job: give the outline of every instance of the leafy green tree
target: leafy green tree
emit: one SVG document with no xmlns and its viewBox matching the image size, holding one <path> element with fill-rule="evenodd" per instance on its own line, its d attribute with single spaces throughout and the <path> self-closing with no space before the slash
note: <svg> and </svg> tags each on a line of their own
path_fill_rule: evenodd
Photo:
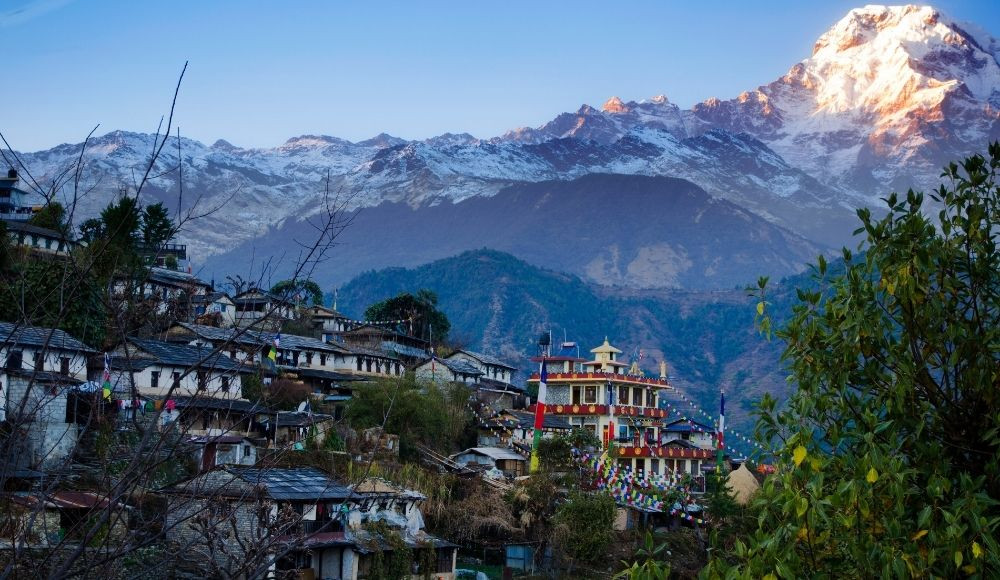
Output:
<svg viewBox="0 0 1000 580">
<path fill-rule="evenodd" d="M 419 385 L 410 375 L 397 379 L 385 379 L 357 386 L 345 412 L 353 427 L 361 429 L 384 425 L 386 432 L 398 434 L 400 438 L 400 454 L 405 457 L 415 456 L 415 443 L 425 444 L 443 453 L 455 452 L 462 445 L 465 428 L 471 421 L 471 415 L 466 406 L 468 388 L 458 383 L 441 388 L 434 385 Z"/>
<path fill-rule="evenodd" d="M 710 562 L 708 577 L 957 577 L 961 576 L 996 577 L 1000 572 L 997 528 L 1000 522 L 1000 400 L 997 387 L 1000 352 L 1000 257 L 996 243 L 1000 221 L 1000 144 L 993 143 L 988 158 L 978 155 L 947 167 L 944 176 L 951 182 L 931 195 L 941 205 L 935 221 L 927 216 L 923 194 L 889 195 L 887 216 L 875 220 L 867 209 L 859 211 L 866 240 L 863 261 L 844 251 L 844 273 L 830 276 L 822 257 L 816 268 L 820 289 L 801 291 L 790 322 L 775 333 L 788 343 L 784 356 L 798 388 L 781 411 L 769 397 L 762 402 L 757 432 L 763 441 L 776 441 L 777 474 L 767 479 L 753 503 L 760 513 L 753 533 Z M 766 280 L 761 280 L 759 314 L 767 327 Z"/>
<path fill-rule="evenodd" d="M 37 213 L 32 216 L 28 222 L 33 225 L 49 229 L 66 234 L 69 229 L 66 221 L 65 209 L 62 204 L 56 202 L 52 202 L 47 204 Z"/>
<path fill-rule="evenodd" d="M 308 296 L 312 305 L 323 305 L 323 292 L 317 283 L 308 279 L 302 279 L 300 280 L 282 280 L 271 287 L 270 292 L 280 297 L 300 303 Z"/>
<path fill-rule="evenodd" d="M 390 320 L 403 320 L 408 321 L 400 325 L 400 330 L 413 332 L 417 336 L 438 343 L 445 341 L 450 330 L 451 325 L 446 315 L 438 309 L 438 298 L 435 293 L 427 289 L 420 289 L 416 295 L 409 293 L 401 293 L 396 296 L 371 305 L 366 309 L 364 315 L 367 320 L 377 321 Z"/>
<path fill-rule="evenodd" d="M 606 559 L 609 547 L 614 535 L 613 527 L 616 511 L 615 501 L 608 495 L 603 493 L 589 493 L 573 492 L 565 503 L 559 506 L 555 514 L 556 536 L 562 551 L 575 560 L 586 562 L 599 562 Z"/>
<path fill-rule="evenodd" d="M 102 212 L 100 217 L 103 227 L 103 236 L 116 246 L 124 248 L 132 248 L 139 236 L 142 218 L 137 200 L 126 195 L 114 203 L 109 204 Z"/>
<path fill-rule="evenodd" d="M 170 218 L 167 210 L 162 203 L 157 203 L 145 207 L 142 211 L 141 235 L 143 243 L 151 247 L 156 248 L 169 241 L 175 236 L 175 226 L 173 222 Z"/>
<path fill-rule="evenodd" d="M 104 222 L 99 218 L 90 218 L 81 223 L 79 227 L 79 238 L 80 240 L 89 244 L 94 242 L 100 238 L 103 238 L 105 233 Z"/>
</svg>

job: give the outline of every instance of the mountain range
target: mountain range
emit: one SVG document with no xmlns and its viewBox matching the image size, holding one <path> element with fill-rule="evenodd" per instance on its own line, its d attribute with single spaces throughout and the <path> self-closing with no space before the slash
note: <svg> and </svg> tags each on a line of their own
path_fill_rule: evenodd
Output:
<svg viewBox="0 0 1000 580">
<path fill-rule="evenodd" d="M 304 219 L 323 213 L 332 200 L 345 211 L 357 212 L 355 225 L 369 213 L 378 227 L 361 232 L 376 240 L 419 228 L 413 224 L 438 224 L 438 235 L 422 237 L 420 252 L 401 244 L 383 244 L 375 260 L 347 257 L 361 267 L 412 266 L 456 251 L 499 244 L 494 222 L 513 224 L 521 220 L 563 232 L 563 253 L 553 258 L 551 249 L 524 255 L 534 263 L 554 268 L 563 264 L 596 283 L 652 287 L 727 287 L 738 273 L 704 277 L 711 264 L 743 263 L 736 240 L 749 240 L 764 232 L 760 219 L 769 223 L 768 238 L 788 240 L 788 251 L 762 255 L 756 274 L 783 276 L 802 270 L 804 257 L 850 241 L 855 208 L 876 205 L 891 190 L 932 189 L 944 164 L 983 150 L 989 140 L 1000 139 L 1000 42 L 973 25 L 957 23 L 933 8 L 869 6 L 853 10 L 817 40 L 812 54 L 779 79 L 727 100 L 712 98 L 683 110 L 663 96 L 637 102 L 611 98 L 600 109 L 585 105 L 536 128 L 519 128 L 489 140 L 451 133 L 420 141 L 407 141 L 384 134 L 356 143 L 328 136 L 300 136 L 274 148 L 246 149 L 220 140 L 209 146 L 189 139 L 171 139 L 158 163 L 144 201 L 162 201 L 176 207 L 183 182 L 183 209 L 206 215 L 186 223 L 179 240 L 188 244 L 196 268 L 224 275 L 228 266 L 271 255 L 274 238 L 301 238 L 310 230 Z M 88 192 L 78 203 L 77 217 L 95 215 L 147 162 L 155 141 L 154 135 L 115 131 L 88 142 L 82 176 Z M 596 248 L 575 240 L 599 228 L 580 228 L 593 200 L 571 190 L 598 173 L 605 206 L 619 222 L 686 224 L 684 248 L 645 225 L 618 246 L 634 253 L 591 267 Z M 706 203 L 642 205 L 621 192 L 633 191 L 631 176 L 663 176 L 688 180 L 713 198 L 726 201 L 753 218 L 716 224 L 703 219 Z M 20 155 L 38 181 L 53 180 L 80 155 L 80 143 Z M 658 248 L 653 264 L 692 261 L 688 276 L 668 266 L 664 275 L 628 277 L 628 269 L 645 248 Z M 448 214 L 469 224 L 490 224 L 481 235 L 452 236 L 439 228 Z M 547 225 L 526 204 L 545 191 L 559 195 L 560 206 L 546 205 L 552 219 Z M 321 284 L 337 283 L 354 272 L 322 268 L 314 275 Z M 721 228 L 732 243 L 711 247 Z M 709 248 L 710 255 L 691 258 L 694 248 Z M 345 238 L 342 252 L 362 247 Z M 504 247 L 521 253 L 521 239 Z"/>
</svg>

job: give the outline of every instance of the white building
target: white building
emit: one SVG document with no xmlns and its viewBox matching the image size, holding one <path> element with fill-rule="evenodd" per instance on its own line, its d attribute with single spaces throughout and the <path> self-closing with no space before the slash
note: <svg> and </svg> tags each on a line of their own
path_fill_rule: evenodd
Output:
<svg viewBox="0 0 1000 580">
<path fill-rule="evenodd" d="M 517 370 L 517 368 L 493 356 L 464 349 L 460 349 L 448 356 L 445 360 L 460 360 L 468 362 L 483 372 L 482 378 L 506 384 L 511 384 L 513 375 Z"/>
<path fill-rule="evenodd" d="M 23 442 L 24 459 L 33 467 L 47 467 L 56 465 L 70 455 L 75 447 L 79 433 L 76 425 L 68 422 L 67 403 L 70 390 L 86 380 L 87 356 L 95 351 L 62 330 L 18 325 L 0 321 L 0 360 L 4 361 L 4 367 L 0 371 L 0 417 L 22 427 L 27 432 Z"/>
<path fill-rule="evenodd" d="M 238 399 L 242 398 L 242 374 L 250 373 L 250 369 L 239 364 L 226 355 L 212 348 L 175 344 L 153 340 L 130 338 L 110 354 L 113 387 L 117 398 L 130 399 L 137 396 L 161 399 L 170 396 L 193 396 Z M 97 381 L 103 372 L 101 361 L 95 361 L 90 370 L 91 379 Z"/>
</svg>

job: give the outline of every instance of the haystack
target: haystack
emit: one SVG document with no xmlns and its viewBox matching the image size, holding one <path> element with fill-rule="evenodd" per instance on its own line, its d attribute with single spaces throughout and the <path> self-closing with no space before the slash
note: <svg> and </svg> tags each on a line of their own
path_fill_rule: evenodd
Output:
<svg viewBox="0 0 1000 580">
<path fill-rule="evenodd" d="M 729 473 L 727 479 L 727 486 L 733 493 L 737 502 L 741 505 L 746 505 L 754 494 L 760 487 L 760 484 L 744 463 L 737 469 Z"/>
</svg>

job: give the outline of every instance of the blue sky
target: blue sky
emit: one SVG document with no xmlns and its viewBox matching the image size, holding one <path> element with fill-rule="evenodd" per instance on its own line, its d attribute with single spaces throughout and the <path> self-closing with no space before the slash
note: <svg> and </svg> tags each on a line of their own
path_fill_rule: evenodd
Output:
<svg viewBox="0 0 1000 580">
<path fill-rule="evenodd" d="M 451 131 L 489 138 L 517 126 L 536 126 L 583 103 L 598 105 L 614 94 L 633 101 L 662 93 L 683 107 L 712 96 L 725 98 L 773 80 L 810 53 L 816 38 L 858 3 L 841 1 L 561 2 L 507 0 L 503 2 L 274 2 L 240 1 L 110 2 L 98 0 L 0 0 L 0 36 L 3 40 L 5 89 L 0 97 L 0 129 L 15 148 L 28 151 L 81 140 L 97 122 L 100 134 L 115 129 L 152 131 L 168 108 L 177 76 L 185 60 L 190 61 L 176 115 L 182 134 L 209 143 L 222 137 L 240 146 L 271 147 L 299 134 L 326 134 L 357 141 L 384 132 L 413 140 Z M 1000 12 L 992 1 L 951 1 L 934 4 L 952 18 L 972 21 L 1000 36 Z"/>
</svg>

